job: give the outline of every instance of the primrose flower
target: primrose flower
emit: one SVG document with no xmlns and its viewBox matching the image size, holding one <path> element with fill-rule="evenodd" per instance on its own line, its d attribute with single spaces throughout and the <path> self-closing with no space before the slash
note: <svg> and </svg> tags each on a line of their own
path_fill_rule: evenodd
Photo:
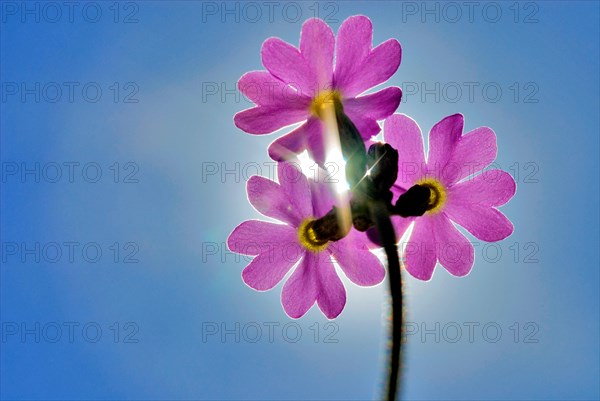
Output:
<svg viewBox="0 0 600 401">
<path fill-rule="evenodd" d="M 397 197 L 416 183 L 430 188 L 429 210 L 421 217 L 394 218 L 394 224 L 399 238 L 413 221 L 414 228 L 405 250 L 405 267 L 410 274 L 421 280 L 430 280 L 437 261 L 454 276 L 464 276 L 470 272 L 474 261 L 474 248 L 467 239 L 451 222 L 458 224 L 482 241 L 491 242 L 502 240 L 513 232 L 513 224 L 496 208 L 510 201 L 516 190 L 516 184 L 510 174 L 498 169 L 482 170 L 493 162 L 497 154 L 496 136 L 492 129 L 485 127 L 477 128 L 463 135 L 464 118 L 460 113 L 446 117 L 432 128 L 429 134 L 429 154 L 425 161 L 421 130 L 415 121 L 403 114 L 395 114 L 384 122 L 384 140 L 399 151 L 399 173 L 392 190 Z"/>
<path fill-rule="evenodd" d="M 303 122 L 300 126 L 272 143 L 269 148 L 269 155 L 275 160 L 281 161 L 307 150 L 312 159 L 322 166 L 326 158 L 327 140 L 324 135 L 328 125 L 326 108 L 336 103 L 341 103 L 345 113 L 356 126 L 363 138 L 367 140 L 381 131 L 377 121 L 393 114 L 399 105 L 402 94 L 400 88 L 390 87 L 369 95 L 358 96 L 369 89 L 386 81 L 396 72 L 401 60 L 401 48 L 398 40 L 390 39 L 372 49 L 372 23 L 366 16 L 354 16 L 345 20 L 339 29 L 336 42 L 332 29 L 323 21 L 315 18 L 307 20 L 302 26 L 299 49 L 278 38 L 268 38 L 261 48 L 262 62 L 267 71 L 251 71 L 242 76 L 238 83 L 239 90 L 258 106 L 237 113 L 234 118 L 235 125 L 244 131 L 256 135 L 267 134 L 294 123 Z"/>
<path fill-rule="evenodd" d="M 246 185 L 250 203 L 261 213 L 284 223 L 280 224 L 256 220 L 245 221 L 234 229 L 227 241 L 230 251 L 255 257 L 242 272 L 242 279 L 250 287 L 259 291 L 266 291 L 276 286 L 293 267 L 300 261 L 283 287 L 281 301 L 285 311 L 291 318 L 300 318 L 316 303 L 327 318 L 333 319 L 341 313 L 346 301 L 345 289 L 335 270 L 331 257 L 333 256 L 347 277 L 356 284 L 362 286 L 372 286 L 381 282 L 385 275 L 385 270 L 376 256 L 369 251 L 367 235 L 352 229 L 347 236 L 338 241 L 319 241 L 311 227 L 314 220 L 328 213 L 335 202 L 328 186 L 318 180 L 307 179 L 294 162 L 279 162 L 278 167 L 279 184 L 260 176 L 252 176 Z"/>
</svg>

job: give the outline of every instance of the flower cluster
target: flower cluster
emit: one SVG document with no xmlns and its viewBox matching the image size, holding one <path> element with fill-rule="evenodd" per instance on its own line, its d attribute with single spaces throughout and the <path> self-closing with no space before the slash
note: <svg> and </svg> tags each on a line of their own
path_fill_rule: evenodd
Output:
<svg viewBox="0 0 600 401">
<path fill-rule="evenodd" d="M 426 158 L 421 130 L 416 122 L 404 114 L 394 114 L 399 105 L 402 93 L 398 87 L 389 87 L 371 94 L 363 93 L 388 80 L 399 68 L 402 48 L 396 39 L 389 39 L 376 47 L 372 47 L 372 23 L 366 16 L 353 16 L 343 22 L 336 37 L 330 27 L 319 19 L 310 19 L 303 24 L 298 48 L 277 38 L 267 39 L 261 48 L 262 62 L 267 71 L 253 71 L 241 76 L 237 87 L 257 105 L 235 115 L 235 126 L 254 135 L 268 134 L 297 122 L 301 124 L 271 144 L 267 153 L 278 162 L 278 183 L 256 175 L 247 182 L 248 200 L 259 212 L 282 223 L 251 220 L 237 226 L 228 238 L 228 247 L 235 252 L 255 257 L 242 273 L 243 281 L 252 288 L 261 291 L 272 289 L 292 270 L 283 287 L 281 299 L 285 312 L 292 318 L 300 318 L 316 303 L 327 318 L 336 318 L 344 308 L 347 294 L 334 266 L 338 265 L 349 280 L 360 286 L 378 285 L 386 277 L 383 265 L 371 251 L 378 243 L 377 221 L 382 209 L 390 216 L 396 238 L 407 237 L 403 265 L 412 276 L 422 280 L 430 280 L 437 262 L 454 276 L 466 276 L 474 264 L 473 247 L 455 223 L 482 241 L 500 241 L 512 233 L 513 225 L 497 208 L 512 198 L 517 187 L 511 176 L 500 170 L 483 170 L 494 161 L 497 152 L 496 135 L 490 128 L 482 127 L 464 133 L 464 117 L 459 113 L 443 119 L 429 131 L 429 150 Z M 311 158 L 322 167 L 328 155 L 337 145 L 354 172 L 359 174 L 346 199 L 337 198 L 328 183 L 304 176 L 298 166 L 296 156 L 306 150 Z M 383 146 L 373 141 L 383 119 Z M 339 221 L 343 210 L 351 214 L 349 226 Z"/>
<path fill-rule="evenodd" d="M 247 183 L 248 200 L 257 210 L 266 216 L 279 220 L 285 224 L 253 220 L 246 221 L 235 228 L 228 239 L 228 246 L 233 252 L 256 256 L 241 274 L 245 283 L 252 288 L 261 291 L 269 290 L 278 284 L 296 263 L 301 261 L 283 287 L 282 302 L 284 309 L 290 317 L 298 318 L 305 314 L 315 302 L 327 317 L 333 319 L 340 314 L 345 304 L 346 296 L 344 287 L 334 268 L 331 257 L 335 259 L 346 276 L 357 285 L 372 286 L 381 282 L 386 274 L 379 260 L 369 249 L 368 239 L 363 233 L 353 230 L 341 240 L 322 242 L 317 239 L 311 225 L 317 217 L 325 215 L 335 204 L 335 198 L 328 185 L 303 175 L 297 163 L 279 162 L 278 167 L 279 184 L 259 176 L 253 176 Z"/>
<path fill-rule="evenodd" d="M 381 131 L 377 121 L 393 114 L 401 100 L 401 88 L 391 87 L 369 95 L 357 96 L 388 80 L 398 69 L 401 59 L 401 47 L 397 40 L 391 39 L 372 49 L 372 25 L 370 20 L 363 16 L 353 16 L 344 21 L 339 30 L 336 40 L 330 27 L 320 19 L 310 19 L 302 25 L 299 49 L 277 38 L 269 38 L 264 42 L 261 52 L 263 64 L 267 71 L 252 71 L 242 76 L 238 83 L 239 90 L 258 105 L 235 115 L 234 121 L 237 127 L 251 134 L 267 134 L 294 123 L 303 122 L 300 126 L 272 143 L 269 148 L 269 155 L 275 160 L 282 160 L 306 150 L 313 159 L 321 164 L 325 161 L 326 145 L 324 136 L 325 124 L 322 111 L 325 105 L 332 101 L 341 101 L 345 112 L 357 127 L 363 139 L 367 140 Z"/>
</svg>

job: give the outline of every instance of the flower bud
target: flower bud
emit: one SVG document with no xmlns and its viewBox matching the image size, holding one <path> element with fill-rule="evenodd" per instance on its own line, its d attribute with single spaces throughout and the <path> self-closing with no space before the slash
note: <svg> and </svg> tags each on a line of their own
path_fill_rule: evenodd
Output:
<svg viewBox="0 0 600 401">
<path fill-rule="evenodd" d="M 360 182 L 366 174 L 366 168 L 367 157 L 366 150 L 363 139 L 355 125 L 343 111 L 343 107 L 340 103 L 336 103 L 336 118 L 342 154 L 346 161 L 346 166 L 345 171 L 346 175 L 346 179 L 351 188 Z"/>
<path fill-rule="evenodd" d="M 399 197 L 394 208 L 395 213 L 403 217 L 416 216 L 421 216 L 428 210 L 431 191 L 429 187 L 421 185 L 415 185 Z"/>
<path fill-rule="evenodd" d="M 376 191 L 379 193 L 383 193 L 388 191 L 396 181 L 398 174 L 398 151 L 388 144 L 384 143 L 376 143 L 369 147 L 367 159 L 367 164 L 370 177 L 375 186 Z"/>
</svg>

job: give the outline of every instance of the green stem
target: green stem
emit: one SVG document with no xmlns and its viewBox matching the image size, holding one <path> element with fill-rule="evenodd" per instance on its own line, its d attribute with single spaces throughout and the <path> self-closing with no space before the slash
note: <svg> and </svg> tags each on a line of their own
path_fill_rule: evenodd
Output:
<svg viewBox="0 0 600 401">
<path fill-rule="evenodd" d="M 388 274 L 392 305 L 392 345 L 389 362 L 389 377 L 387 387 L 387 401 L 395 401 L 401 389 L 399 382 L 402 345 L 403 309 L 402 280 L 395 231 L 385 204 L 378 202 L 372 208 L 373 219 L 379 231 L 380 236 L 385 250 L 388 262 Z"/>
</svg>

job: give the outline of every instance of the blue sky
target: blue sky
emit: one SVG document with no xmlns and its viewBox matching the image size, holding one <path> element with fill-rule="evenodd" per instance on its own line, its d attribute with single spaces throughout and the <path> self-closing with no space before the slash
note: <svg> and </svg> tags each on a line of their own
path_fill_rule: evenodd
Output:
<svg viewBox="0 0 600 401">
<path fill-rule="evenodd" d="M 260 216 L 245 200 L 245 179 L 256 172 L 272 178 L 272 164 L 265 149 L 275 136 L 253 137 L 233 126 L 233 114 L 251 105 L 232 90 L 243 72 L 261 68 L 260 45 L 267 37 L 276 36 L 297 45 L 301 23 L 316 13 L 335 29 L 350 15 L 363 14 L 373 19 L 375 44 L 394 37 L 403 45 L 402 65 L 387 84 L 404 88 L 404 99 L 398 110 L 413 117 L 425 131 L 446 115 L 463 112 L 467 131 L 486 124 L 498 134 L 498 166 L 510 172 L 518 183 L 517 195 L 501 210 L 515 223 L 514 235 L 493 246 L 475 242 L 475 266 L 469 277 L 457 279 L 440 268 L 426 284 L 406 276 L 410 328 L 405 375 L 405 400 L 493 399 L 599 399 L 599 346 L 598 179 L 599 163 L 599 8 L 597 2 L 479 2 L 471 9 L 462 3 L 374 1 L 332 2 L 251 3 L 147 1 L 114 4 L 110 2 L 82 3 L 71 10 L 61 3 L 1 2 L 1 78 L 2 238 L 0 395 L 2 399 L 152 400 L 375 399 L 382 393 L 386 340 L 385 317 L 386 287 L 358 288 L 345 280 L 349 300 L 341 317 L 330 323 L 315 308 L 297 322 L 286 317 L 279 302 L 281 286 L 261 294 L 243 285 L 239 274 L 249 260 L 226 252 L 224 241 L 237 223 Z"/>
</svg>

